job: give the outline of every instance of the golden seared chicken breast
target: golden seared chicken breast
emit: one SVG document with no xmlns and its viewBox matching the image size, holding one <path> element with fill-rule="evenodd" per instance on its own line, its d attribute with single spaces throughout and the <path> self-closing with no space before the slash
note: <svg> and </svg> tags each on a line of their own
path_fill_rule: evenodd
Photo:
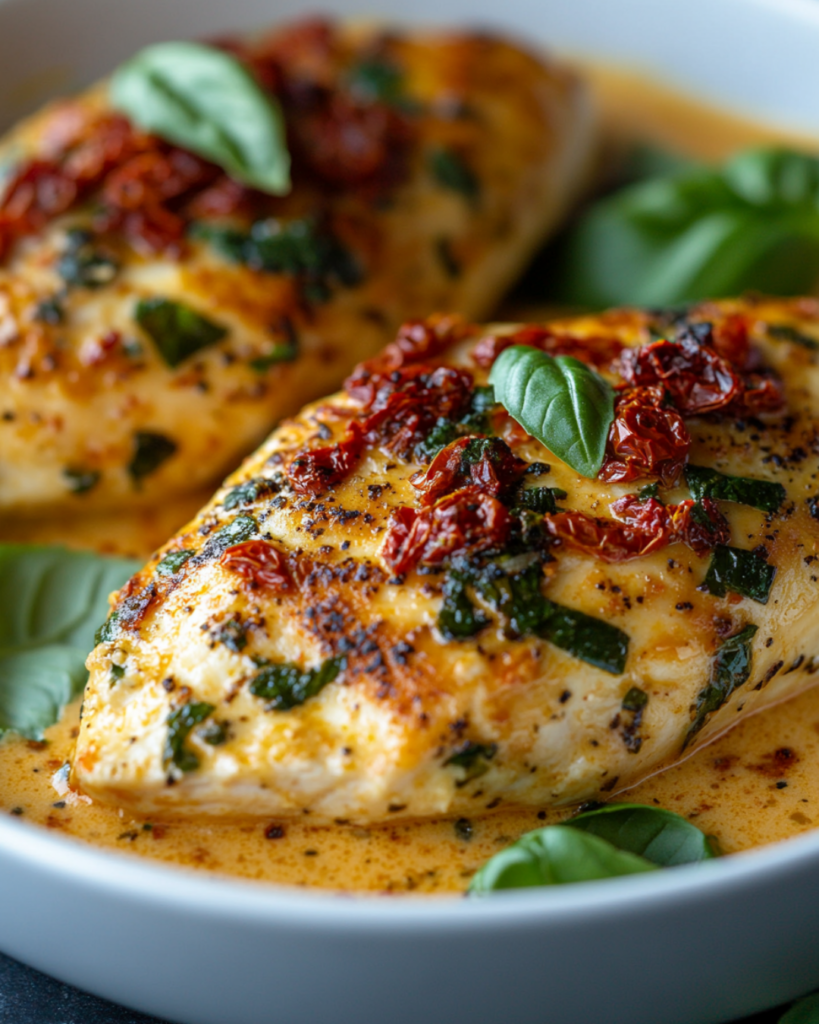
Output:
<svg viewBox="0 0 819 1024">
<path fill-rule="evenodd" d="M 582 188 L 591 162 L 593 127 L 587 92 L 572 72 L 490 35 L 351 30 L 313 19 L 254 40 L 220 40 L 278 100 L 284 115 L 294 184 L 287 196 L 272 196 L 241 185 L 212 163 L 143 131 L 112 107 L 107 85 L 48 108 L 8 135 L 0 151 L 6 174 L 0 219 L 0 510 L 146 505 L 219 479 L 259 442 L 282 416 L 339 385 L 352 365 L 383 347 L 406 316 L 446 306 L 474 317 L 485 315 Z"/>
<path fill-rule="evenodd" d="M 479 328 L 445 317 L 405 325 L 383 354 L 357 367 L 340 392 L 282 425 L 225 485 L 201 514 L 117 594 L 93 654 L 73 772 L 86 793 L 141 813 L 289 815 L 376 821 L 390 817 L 473 812 L 507 801 L 546 805 L 583 801 L 618 790 L 761 708 L 811 684 L 819 667 L 819 303 L 799 300 L 710 303 L 674 316 L 627 310 L 549 324 Z M 613 390 L 613 412 L 597 477 L 582 476 L 521 427 L 487 384 L 491 367 L 510 349 L 574 357 Z"/>
</svg>

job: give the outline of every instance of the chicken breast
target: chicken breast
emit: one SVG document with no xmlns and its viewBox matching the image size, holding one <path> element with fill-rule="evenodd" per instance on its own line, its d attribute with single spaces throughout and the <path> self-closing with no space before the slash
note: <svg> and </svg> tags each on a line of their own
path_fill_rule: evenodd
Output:
<svg viewBox="0 0 819 1024">
<path fill-rule="evenodd" d="M 455 307 L 470 317 L 485 316 L 584 186 L 592 158 L 594 127 L 587 91 L 571 71 L 490 35 L 398 33 L 308 21 L 284 28 L 260 40 L 222 40 L 280 100 L 285 115 L 296 184 L 289 196 L 273 197 L 239 185 L 210 163 L 143 133 L 110 108 L 106 85 L 48 109 L 16 128 L 0 148 L 0 161 L 8 170 L 0 215 L 0 512 L 149 505 L 218 480 L 263 439 L 277 420 L 339 385 L 352 365 L 383 347 L 408 315 Z"/>
<path fill-rule="evenodd" d="M 208 506 L 117 595 L 93 655 L 73 769 L 75 782 L 90 796 L 146 814 L 300 816 L 368 822 L 391 817 L 474 813 L 503 801 L 545 805 L 573 803 L 615 792 L 713 737 L 745 716 L 814 682 L 819 664 L 819 367 L 819 302 L 806 300 L 709 303 L 675 315 L 628 310 L 543 325 L 473 327 L 453 317 L 406 324 L 384 354 L 356 369 L 343 391 L 282 425 L 223 487 Z M 619 388 L 605 459 L 597 480 L 582 477 L 516 424 L 485 386 L 496 356 L 513 343 L 574 356 L 593 366 Z"/>
</svg>

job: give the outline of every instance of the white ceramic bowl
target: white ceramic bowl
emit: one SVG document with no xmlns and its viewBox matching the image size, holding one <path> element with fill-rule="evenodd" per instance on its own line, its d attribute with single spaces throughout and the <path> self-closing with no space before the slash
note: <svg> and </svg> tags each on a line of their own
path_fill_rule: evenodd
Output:
<svg viewBox="0 0 819 1024">
<path fill-rule="evenodd" d="M 563 1024 L 716 1024 L 776 1004 L 819 985 L 819 834 L 707 865 L 599 883 L 502 895 L 480 901 L 361 899 L 294 892 L 160 868 L 94 850 L 4 817 L 0 821 L 0 949 L 79 987 L 183 1024 L 375 1024 L 542 1022 Z M 481 0 L 415 0 L 411 12 L 397 0 L 326 0 L 319 6 L 339 13 L 498 27 L 560 50 L 638 68 L 740 112 L 819 136 L 819 5 L 807 0 Z M 3 0 L 0 4 L 0 122 L 10 122 L 53 92 L 86 84 L 148 41 L 257 27 L 304 11 L 299 0 L 70 0 Z"/>
</svg>

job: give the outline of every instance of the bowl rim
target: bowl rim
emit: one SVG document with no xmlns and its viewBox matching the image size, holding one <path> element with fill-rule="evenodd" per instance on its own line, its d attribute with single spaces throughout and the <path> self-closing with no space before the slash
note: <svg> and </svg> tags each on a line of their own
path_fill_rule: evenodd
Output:
<svg viewBox="0 0 819 1024">
<path fill-rule="evenodd" d="M 394 894 L 349 892 L 291 887 L 144 860 L 134 855 L 96 848 L 82 840 L 48 833 L 38 825 L 0 818 L 0 855 L 39 871 L 59 876 L 63 882 L 116 898 L 147 901 L 191 917 L 240 921 L 262 925 L 273 921 L 303 928 L 391 931 L 397 925 L 411 932 L 446 929 L 459 932 L 483 922 L 506 929 L 547 921 L 556 927 L 583 917 L 599 920 L 641 908 L 672 912 L 675 906 L 718 893 L 722 899 L 753 889 L 765 878 L 783 879 L 819 865 L 819 829 L 789 839 L 701 863 L 661 871 L 571 885 L 504 891 L 472 900 L 448 894 L 395 898 Z"/>
</svg>

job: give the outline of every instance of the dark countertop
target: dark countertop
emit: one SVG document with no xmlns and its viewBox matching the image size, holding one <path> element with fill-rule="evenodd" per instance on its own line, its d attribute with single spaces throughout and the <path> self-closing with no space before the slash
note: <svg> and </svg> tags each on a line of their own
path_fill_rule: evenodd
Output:
<svg viewBox="0 0 819 1024">
<path fill-rule="evenodd" d="M 0 954 L 0 1024 L 166 1024 L 158 1020 L 120 1007 L 107 1001 L 83 993 Z M 736 1024 L 776 1024 L 783 1009 L 749 1017 Z"/>
</svg>

